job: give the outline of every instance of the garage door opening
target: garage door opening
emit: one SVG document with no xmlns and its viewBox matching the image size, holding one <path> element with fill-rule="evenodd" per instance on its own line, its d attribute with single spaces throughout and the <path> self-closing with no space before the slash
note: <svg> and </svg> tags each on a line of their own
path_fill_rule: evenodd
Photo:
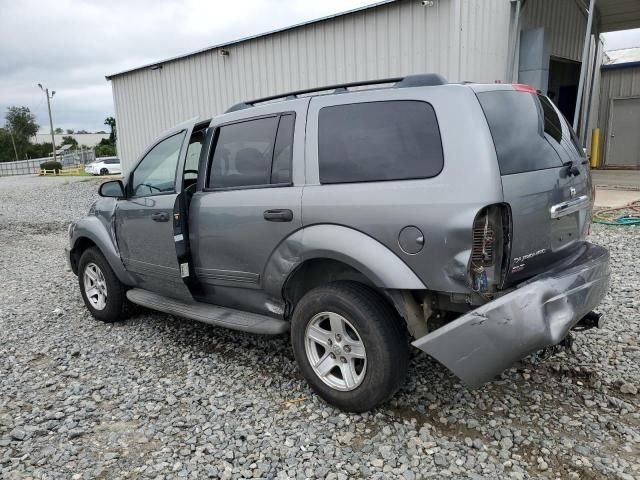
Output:
<svg viewBox="0 0 640 480">
<path fill-rule="evenodd" d="M 575 112 L 580 72 L 581 63 L 558 57 L 551 57 L 549 68 L 549 76 L 547 94 L 556 105 L 566 118 L 572 121 Z"/>
</svg>

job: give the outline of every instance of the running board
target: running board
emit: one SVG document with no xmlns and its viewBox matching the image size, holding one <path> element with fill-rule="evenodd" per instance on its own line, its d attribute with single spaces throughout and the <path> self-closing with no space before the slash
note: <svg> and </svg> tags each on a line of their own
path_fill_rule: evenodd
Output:
<svg viewBox="0 0 640 480">
<path fill-rule="evenodd" d="M 274 335 L 281 334 L 289 330 L 289 322 L 262 315 L 195 301 L 190 303 L 184 302 L 166 297 L 146 290 L 136 288 L 127 291 L 126 296 L 131 302 L 151 309 L 213 325 L 252 333 Z"/>
</svg>

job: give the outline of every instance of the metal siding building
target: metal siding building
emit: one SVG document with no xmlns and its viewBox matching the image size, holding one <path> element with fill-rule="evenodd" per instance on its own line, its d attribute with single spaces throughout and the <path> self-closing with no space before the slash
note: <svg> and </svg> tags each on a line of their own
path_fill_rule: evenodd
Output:
<svg viewBox="0 0 640 480">
<path fill-rule="evenodd" d="M 434 0 L 433 6 L 423 6 L 419 0 L 399 0 L 386 2 L 266 34 L 208 48 L 194 53 L 108 76 L 112 83 L 116 118 L 118 123 L 118 150 L 125 169 L 130 168 L 145 147 L 164 130 L 193 117 L 207 118 L 223 112 L 230 106 L 240 101 L 315 86 L 428 72 L 441 73 L 452 82 L 468 80 L 477 82 L 512 81 L 510 70 L 517 68 L 520 31 L 541 27 L 551 55 L 574 62 L 580 60 L 587 15 L 576 0 L 528 0 L 522 10 L 519 26 L 514 30 L 514 2 L 507 0 Z M 547 84 L 532 83 L 546 92 Z"/>
<path fill-rule="evenodd" d="M 600 112 L 601 147 L 600 156 L 602 164 L 611 167 L 640 168 L 640 62 L 624 64 L 606 65 L 602 67 L 601 77 Z M 631 130 L 626 132 L 615 131 L 616 115 L 625 115 L 626 123 L 630 123 Z M 618 145 L 614 145 L 617 138 Z M 615 133 L 618 137 L 612 137 Z"/>
</svg>

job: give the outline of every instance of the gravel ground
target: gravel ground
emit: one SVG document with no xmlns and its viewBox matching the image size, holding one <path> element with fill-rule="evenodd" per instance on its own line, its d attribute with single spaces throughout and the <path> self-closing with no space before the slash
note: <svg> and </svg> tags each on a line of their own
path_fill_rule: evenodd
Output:
<svg viewBox="0 0 640 480">
<path fill-rule="evenodd" d="M 640 297 L 640 228 L 593 226 L 593 241 L 608 246 L 612 255 L 612 289 L 600 309 L 609 316 L 606 328 L 577 334 L 573 351 L 564 350 L 552 357 L 531 356 L 503 374 L 502 378 L 474 391 L 463 386 L 445 368 L 421 353 L 413 357 L 408 383 L 389 404 L 365 415 L 346 414 L 324 404 L 310 390 L 296 369 L 287 337 L 269 338 L 229 331 L 157 313 L 143 313 L 123 323 L 108 325 L 92 320 L 82 303 L 75 275 L 65 272 L 63 254 L 68 220 L 84 215 L 96 194 L 96 180 L 74 183 L 66 179 L 0 178 L 0 478 L 239 478 L 483 478 L 640 479 L 640 348 L 638 344 Z"/>
</svg>

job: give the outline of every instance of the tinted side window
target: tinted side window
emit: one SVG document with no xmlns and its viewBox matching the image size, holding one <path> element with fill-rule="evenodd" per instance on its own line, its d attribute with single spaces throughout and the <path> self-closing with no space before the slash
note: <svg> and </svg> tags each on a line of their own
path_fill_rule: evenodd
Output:
<svg viewBox="0 0 640 480">
<path fill-rule="evenodd" d="M 218 188 L 269 184 L 271 176 L 271 164 L 278 121 L 278 116 L 240 122 L 223 126 L 219 128 L 208 184 L 208 188 Z"/>
<path fill-rule="evenodd" d="M 319 114 L 318 151 L 320 183 L 362 182 L 425 178 L 437 176 L 443 168 L 443 154 L 440 134 L 435 113 L 431 104 L 419 101 L 386 101 L 323 107 Z"/>
<path fill-rule="evenodd" d="M 134 171 L 132 175 L 131 190 L 133 196 L 147 196 L 161 193 L 172 192 L 175 190 L 175 178 L 178 159 L 185 134 L 183 131 L 168 138 L 159 143 L 149 151 Z"/>
<path fill-rule="evenodd" d="M 550 142 L 563 135 L 557 130 L 561 126 L 559 117 L 550 114 L 546 117 L 543 107 L 539 104 L 538 95 L 525 92 L 506 90 L 477 93 L 479 100 L 487 120 L 494 143 L 501 174 L 505 175 L 558 167 L 562 165 L 560 158 Z"/>
<path fill-rule="evenodd" d="M 567 120 L 563 115 L 552 103 L 547 97 L 538 94 L 537 99 L 541 106 L 544 115 L 545 133 L 549 134 L 551 145 L 555 148 L 563 163 L 570 160 L 576 160 L 584 156 L 584 152 L 581 147 L 573 129 Z"/>
<path fill-rule="evenodd" d="M 280 117 L 277 135 L 275 143 L 271 173 L 271 183 L 275 184 L 284 183 L 289 183 L 291 180 L 291 168 L 293 148 L 293 138 L 295 118 L 294 114 L 288 114 Z"/>
</svg>

